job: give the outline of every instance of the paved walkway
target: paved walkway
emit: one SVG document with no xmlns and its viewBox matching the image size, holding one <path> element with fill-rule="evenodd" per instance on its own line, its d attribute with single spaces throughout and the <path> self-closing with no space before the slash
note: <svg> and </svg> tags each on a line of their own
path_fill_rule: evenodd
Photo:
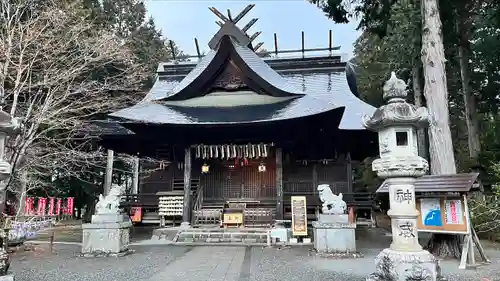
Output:
<svg viewBox="0 0 500 281">
<path fill-rule="evenodd" d="M 122 258 L 101 258 L 93 259 L 76 257 L 80 246 L 57 244 L 53 254 L 46 253 L 46 245 L 40 245 L 41 249 L 33 252 L 20 252 L 13 255 L 11 270 L 16 274 L 16 281 L 156 281 L 199 281 L 224 281 L 280 281 L 284 280 L 299 281 L 309 280 L 364 281 L 367 275 L 374 270 L 373 260 L 379 249 L 369 249 L 364 251 L 365 257 L 360 259 L 338 260 L 327 259 L 317 256 L 306 247 L 279 249 L 273 248 L 224 246 L 189 247 L 162 245 L 135 246 L 136 253 Z M 500 279 L 500 252 L 490 250 L 489 254 L 493 264 L 474 270 L 462 271 L 458 269 L 458 261 L 447 261 L 442 263 L 443 271 L 450 281 L 481 281 L 481 278 L 487 278 L 491 281 Z"/>
</svg>

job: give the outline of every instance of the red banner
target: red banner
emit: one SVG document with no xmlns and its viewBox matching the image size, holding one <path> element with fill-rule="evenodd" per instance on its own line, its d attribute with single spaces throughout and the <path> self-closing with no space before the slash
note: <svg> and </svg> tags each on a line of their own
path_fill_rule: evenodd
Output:
<svg viewBox="0 0 500 281">
<path fill-rule="evenodd" d="M 61 213 L 62 199 L 60 198 L 58 198 L 56 202 L 56 208 L 55 213 L 58 217 Z"/>
<path fill-rule="evenodd" d="M 25 216 L 29 216 L 32 215 L 33 211 L 33 199 L 29 197 L 26 197 L 25 199 L 24 214 Z"/>
<path fill-rule="evenodd" d="M 46 210 L 46 198 L 38 198 L 37 211 L 37 215 L 41 216 L 45 216 Z"/>
<path fill-rule="evenodd" d="M 54 215 L 55 199 L 54 197 L 50 197 L 49 202 L 49 207 L 48 214 L 49 216 L 53 216 Z"/>
<path fill-rule="evenodd" d="M 72 197 L 68 197 L 66 201 L 65 214 L 70 215 L 74 214 L 73 213 L 73 206 L 74 198 Z"/>
</svg>

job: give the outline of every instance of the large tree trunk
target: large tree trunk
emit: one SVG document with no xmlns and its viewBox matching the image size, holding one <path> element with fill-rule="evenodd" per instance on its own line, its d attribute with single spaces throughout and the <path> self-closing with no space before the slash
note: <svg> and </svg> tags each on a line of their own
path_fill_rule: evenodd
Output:
<svg viewBox="0 0 500 281">
<path fill-rule="evenodd" d="M 419 107 L 425 106 L 422 90 L 422 80 L 421 65 L 417 60 L 414 64 L 412 71 L 412 85 L 414 96 L 414 101 L 416 106 Z M 417 130 L 417 134 L 418 150 L 419 156 L 424 157 L 422 158 L 428 159 L 428 146 L 427 142 L 426 129 L 422 128 Z"/>
<path fill-rule="evenodd" d="M 470 58 L 470 37 L 471 27 L 468 21 L 469 19 L 468 11 L 462 11 L 459 15 L 456 25 L 457 31 L 457 35 L 459 39 L 458 49 L 463 98 L 464 102 L 466 122 L 468 133 L 468 142 L 469 154 L 472 161 L 473 169 L 477 168 L 479 164 L 478 161 L 479 155 L 481 151 L 479 117 L 477 110 L 477 102 L 476 97 L 472 92 L 470 81 L 470 66 L 469 62 Z"/>
<path fill-rule="evenodd" d="M 426 99 L 430 115 L 430 125 L 428 129 L 429 139 L 429 146 L 431 174 L 455 174 L 456 170 L 452 139 L 449 124 L 448 94 L 446 81 L 444 48 L 442 37 L 442 27 L 437 0 L 421 0 L 422 24 L 422 60 L 425 84 L 424 87 L 424 95 Z M 452 235 L 437 234 L 432 236 L 427 246 L 430 251 L 437 256 L 458 258 L 460 257 L 461 239 Z"/>
<path fill-rule="evenodd" d="M 442 37 L 442 26 L 438 9 L 437 0 L 422 0 L 422 18 L 423 22 L 422 39 L 422 60 L 424 76 L 424 94 L 430 114 L 429 139 L 429 149 L 431 164 L 431 174 L 455 174 L 456 170 L 451 133 L 449 125 L 449 119 L 448 96 L 445 71 L 445 58 Z"/>
</svg>

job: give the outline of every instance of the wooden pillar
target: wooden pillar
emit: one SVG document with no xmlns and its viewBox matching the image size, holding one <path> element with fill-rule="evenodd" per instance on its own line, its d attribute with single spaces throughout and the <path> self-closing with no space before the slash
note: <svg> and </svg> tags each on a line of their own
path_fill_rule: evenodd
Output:
<svg viewBox="0 0 500 281">
<path fill-rule="evenodd" d="M 283 220 L 283 158 L 282 149 L 278 147 L 277 146 L 275 150 L 276 154 L 276 194 L 277 198 L 276 199 L 276 219 L 279 220 Z"/>
<path fill-rule="evenodd" d="M 353 179 L 352 168 L 352 164 L 350 152 L 348 152 L 346 158 L 346 172 L 348 188 L 348 192 L 353 192 Z"/>
<path fill-rule="evenodd" d="M 185 149 L 184 170 L 184 190 L 183 213 L 183 217 L 181 225 L 183 227 L 190 227 L 191 199 L 191 151 L 190 147 Z"/>
<path fill-rule="evenodd" d="M 139 157 L 135 157 L 134 159 L 133 166 L 133 173 L 131 190 L 131 194 L 138 194 L 139 190 L 139 176 L 140 162 Z"/>
<path fill-rule="evenodd" d="M 107 162 L 105 174 L 105 178 L 103 194 L 104 196 L 108 195 L 111 188 L 113 172 L 113 171 L 114 151 L 109 149 L 107 151 Z"/>
</svg>

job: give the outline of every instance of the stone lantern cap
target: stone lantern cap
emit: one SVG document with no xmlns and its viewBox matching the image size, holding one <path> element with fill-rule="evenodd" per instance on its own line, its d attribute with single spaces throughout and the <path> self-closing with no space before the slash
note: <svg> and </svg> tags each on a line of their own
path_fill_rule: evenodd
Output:
<svg viewBox="0 0 500 281">
<path fill-rule="evenodd" d="M 387 104 L 378 108 L 371 117 L 367 116 L 363 116 L 363 124 L 368 130 L 379 131 L 387 127 L 400 126 L 410 126 L 418 128 L 427 127 L 429 123 L 429 117 L 427 109 L 424 107 L 417 108 L 415 105 L 411 104 L 406 101 L 407 95 L 407 86 L 404 81 L 396 77 L 396 74 L 392 71 L 391 78 L 385 82 L 383 89 L 383 97 Z"/>
<path fill-rule="evenodd" d="M 20 119 L 11 117 L 10 114 L 4 111 L 0 110 L 0 132 L 2 132 L 8 135 L 15 135 L 19 133 L 22 127 L 21 124 L 22 126 Z"/>
</svg>

